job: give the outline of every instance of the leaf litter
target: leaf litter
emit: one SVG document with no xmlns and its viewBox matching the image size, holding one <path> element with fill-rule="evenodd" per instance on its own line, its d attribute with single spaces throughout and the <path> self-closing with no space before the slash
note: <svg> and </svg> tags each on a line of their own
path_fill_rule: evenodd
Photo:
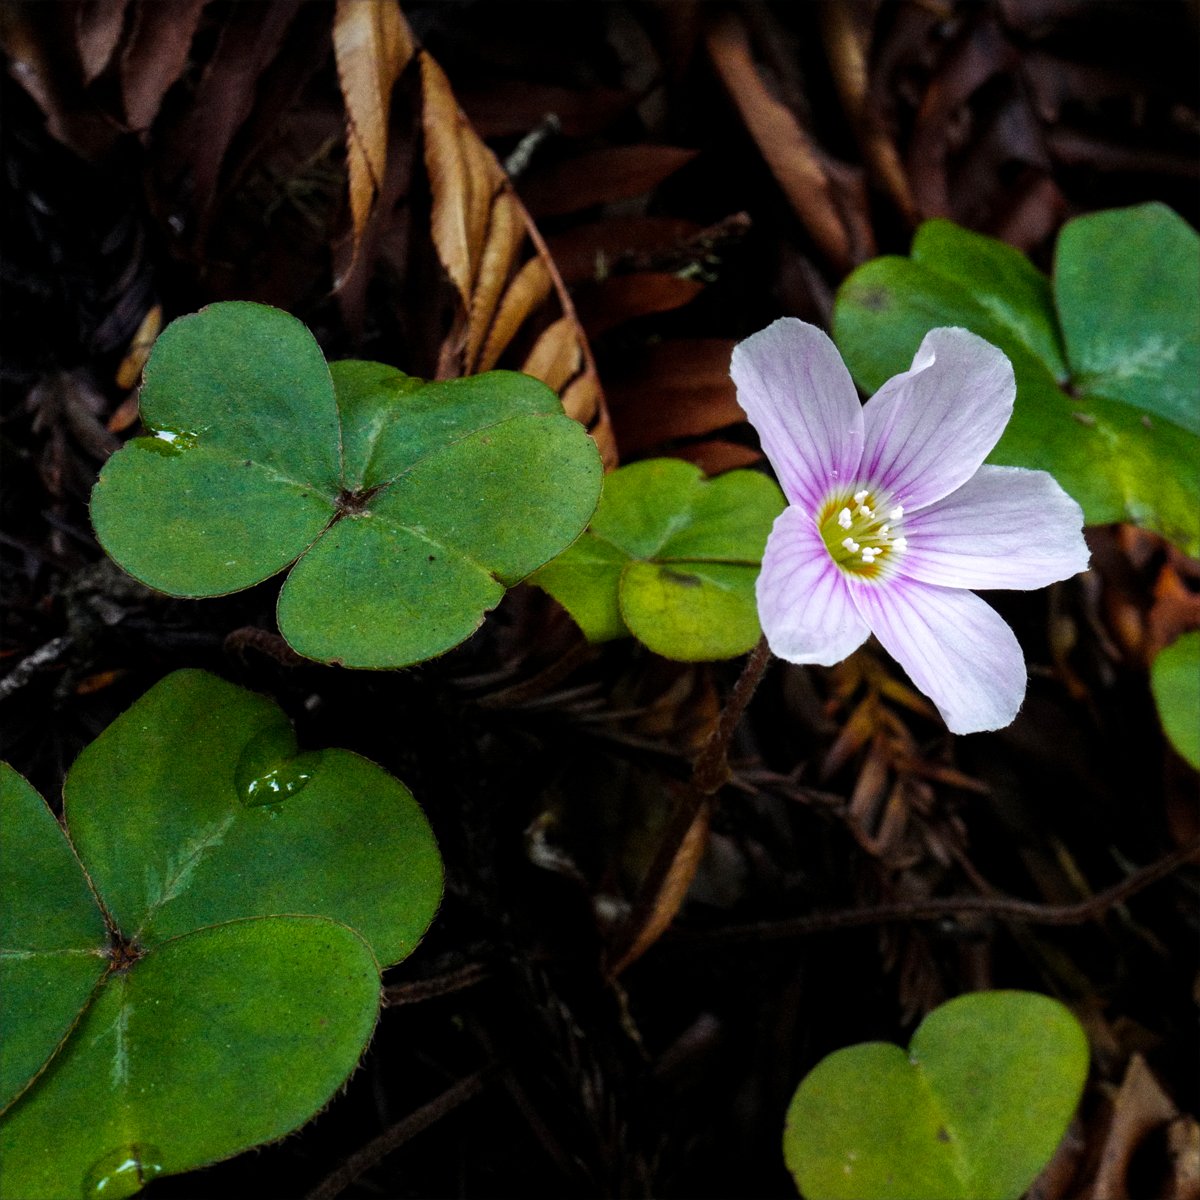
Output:
<svg viewBox="0 0 1200 1200">
<path fill-rule="evenodd" d="M 830 672 L 773 666 L 732 744 L 731 776 L 647 902 L 644 886 L 690 766 L 737 667 L 667 664 L 617 645 L 590 649 L 543 594 L 520 588 L 474 640 L 423 672 L 364 679 L 254 650 L 273 631 L 271 586 L 196 606 L 83 578 L 98 560 L 82 498 L 113 441 L 137 432 L 129 387 L 153 325 L 217 299 L 253 299 L 290 309 L 315 329 L 330 357 L 360 356 L 447 378 L 495 365 L 535 370 L 594 433 L 609 465 L 670 452 L 717 471 L 761 461 L 727 381 L 729 347 L 782 312 L 827 324 L 833 292 L 849 267 L 876 252 L 905 253 L 916 221 L 941 215 L 1025 249 L 1041 265 L 1068 215 L 1159 199 L 1196 225 L 1197 94 L 1187 5 L 1109 6 L 1095 19 L 1071 0 L 743 6 L 583 4 L 573 16 L 539 5 L 262 4 L 250 22 L 235 6 L 96 0 L 5 13 L 7 213 L 31 234 L 5 240 L 4 267 L 21 300 L 5 334 L 2 559 L 11 612 L 2 650 L 6 672 L 40 656 L 8 694 L 2 753 L 52 796 L 78 748 L 174 666 L 203 665 L 278 698 L 316 743 L 349 745 L 404 777 L 426 804 L 445 850 L 452 882 L 443 914 L 404 980 L 480 979 L 388 1013 L 366 1067 L 320 1123 L 282 1146 L 155 1187 L 182 1197 L 229 1189 L 302 1194 L 327 1176 L 417 1194 L 792 1195 L 777 1153 L 780 1113 L 799 1076 L 827 1050 L 877 1034 L 898 1042 L 943 998 L 984 986 L 1023 986 L 1057 995 L 1087 1017 L 1095 1071 L 1073 1132 L 1031 1195 L 1195 1194 L 1194 1058 L 1195 876 L 1178 871 L 1117 907 L 1086 908 L 1112 885 L 1195 841 L 1195 778 L 1164 746 L 1146 678 L 1157 650 L 1200 624 L 1197 567 L 1159 539 L 1126 527 L 1090 531 L 1095 569 L 1083 579 L 1002 603 L 1032 663 L 1031 697 L 1010 731 L 955 744 L 892 667 L 868 650 Z M 837 930 L 833 915 L 881 907 L 896 913 L 959 899 L 985 908 Z M 987 913 L 1007 896 L 1088 913 L 1063 927 Z M 368 1129 L 394 1130 L 392 1154 L 356 1160 Z M 499 166 L 533 130 L 527 166 L 511 181 Z M 430 1105 L 432 1130 L 413 1139 L 404 1120 Z M 610 982 L 622 940 L 641 956 Z M 81 588 L 106 610 L 83 623 Z"/>
</svg>

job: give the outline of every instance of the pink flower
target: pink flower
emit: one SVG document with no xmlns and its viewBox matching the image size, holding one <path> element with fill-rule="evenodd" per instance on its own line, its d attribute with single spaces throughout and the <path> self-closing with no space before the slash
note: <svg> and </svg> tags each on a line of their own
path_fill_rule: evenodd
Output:
<svg viewBox="0 0 1200 1200">
<path fill-rule="evenodd" d="M 864 407 L 837 350 L 821 329 L 786 317 L 737 345 L 730 367 L 739 398 L 791 504 L 773 524 L 756 589 L 761 624 L 773 653 L 790 662 L 830 665 L 844 659 L 873 633 L 936 705 L 953 733 L 998 729 L 1012 722 L 1024 698 L 1027 676 L 1023 653 L 1010 627 L 970 588 L 1031 590 L 1076 574 L 1089 564 L 1080 508 L 1046 472 L 982 464 L 1010 420 L 1015 396 L 1014 371 L 1003 352 L 963 328 L 938 328 L 925 335 L 909 370 L 890 379 Z"/>
</svg>

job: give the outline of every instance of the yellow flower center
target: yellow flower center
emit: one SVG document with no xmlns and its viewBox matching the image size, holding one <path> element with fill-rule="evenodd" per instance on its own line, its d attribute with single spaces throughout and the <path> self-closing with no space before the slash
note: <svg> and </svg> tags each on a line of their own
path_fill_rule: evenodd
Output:
<svg viewBox="0 0 1200 1200">
<path fill-rule="evenodd" d="M 885 508 L 881 499 L 867 488 L 851 492 L 833 494 L 825 503 L 818 517 L 819 531 L 832 558 L 842 570 L 868 578 L 878 577 L 891 557 L 906 550 L 907 541 L 900 533 L 903 508 L 898 505 Z"/>
</svg>

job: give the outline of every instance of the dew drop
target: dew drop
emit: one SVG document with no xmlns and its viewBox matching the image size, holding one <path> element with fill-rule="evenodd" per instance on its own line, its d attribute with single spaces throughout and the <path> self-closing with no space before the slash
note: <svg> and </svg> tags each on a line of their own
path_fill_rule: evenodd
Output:
<svg viewBox="0 0 1200 1200">
<path fill-rule="evenodd" d="M 274 805 L 299 793 L 314 777 L 323 756 L 320 751 L 302 753 L 268 771 L 243 781 L 240 789 L 243 803 L 256 806 Z"/>
<path fill-rule="evenodd" d="M 167 455 L 176 455 L 192 447 L 196 444 L 198 437 L 196 433 L 190 431 L 162 429 L 155 432 L 152 437 L 142 440 L 142 446 L 148 450 Z"/>
<path fill-rule="evenodd" d="M 160 1151 L 154 1146 L 143 1144 L 130 1144 L 103 1156 L 86 1172 L 82 1185 L 82 1200 L 122 1200 L 135 1194 L 163 1171 Z"/>
<path fill-rule="evenodd" d="M 257 806 L 276 806 L 299 792 L 313 779 L 324 755 L 319 751 L 297 753 L 297 744 L 291 725 L 281 721 L 261 731 L 248 742 L 241 754 L 235 772 L 235 787 L 242 804 Z"/>
</svg>

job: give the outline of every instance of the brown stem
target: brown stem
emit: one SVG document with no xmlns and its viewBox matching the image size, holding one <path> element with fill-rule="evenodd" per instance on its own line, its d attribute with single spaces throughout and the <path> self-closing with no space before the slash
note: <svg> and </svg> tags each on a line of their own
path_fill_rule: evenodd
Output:
<svg viewBox="0 0 1200 1200">
<path fill-rule="evenodd" d="M 447 995 L 475 986 L 489 977 L 489 969 L 482 963 L 468 963 L 457 969 L 436 977 L 399 983 L 384 988 L 383 1001 L 385 1007 L 389 1007 L 421 1002 Z"/>
<path fill-rule="evenodd" d="M 697 757 L 692 773 L 692 788 L 704 797 L 714 794 L 729 778 L 728 751 L 732 736 L 749 702 L 762 679 L 772 656 L 764 635 L 754 648 L 739 678 L 718 717 L 715 726 Z"/>
<path fill-rule="evenodd" d="M 965 914 L 977 914 L 1036 925 L 1065 926 L 1083 924 L 1156 882 L 1162 880 L 1192 859 L 1200 858 L 1200 838 L 1137 871 L 1120 882 L 1078 903 L 1059 905 L 1047 905 L 1007 896 L 967 896 L 904 902 L 828 912 L 780 921 L 728 927 L 708 933 L 678 934 L 678 941 L 708 948 L 718 944 L 774 941 L 875 924 L 913 920 L 935 920 Z"/>
<path fill-rule="evenodd" d="M 365 1172 L 376 1165 L 390 1153 L 449 1113 L 480 1093 L 495 1067 L 489 1066 L 457 1082 L 430 1102 L 411 1113 L 351 1155 L 339 1168 L 329 1174 L 308 1193 L 306 1200 L 333 1200 Z"/>
</svg>

